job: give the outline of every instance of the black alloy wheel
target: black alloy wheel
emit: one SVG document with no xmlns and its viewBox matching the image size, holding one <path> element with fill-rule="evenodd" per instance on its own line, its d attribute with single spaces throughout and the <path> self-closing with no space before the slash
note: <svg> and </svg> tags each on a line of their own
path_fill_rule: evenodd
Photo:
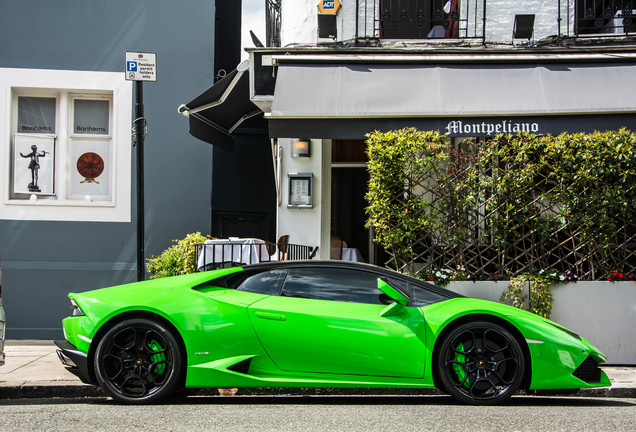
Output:
<svg viewBox="0 0 636 432">
<path fill-rule="evenodd" d="M 97 379 L 102 389 L 116 401 L 131 404 L 154 403 L 174 393 L 180 386 L 184 368 L 179 344 L 171 332 L 160 323 L 145 319 L 132 319 L 121 322 L 109 330 L 100 341 L 95 354 L 94 364 Z"/>
<path fill-rule="evenodd" d="M 525 368 L 525 361 L 521 347 L 515 337 L 505 328 L 489 322 L 479 321 L 464 324 L 453 330 L 446 338 L 439 351 L 437 365 L 438 376 L 445 391 L 460 402 L 477 405 L 492 405 L 501 403 L 510 398 L 519 387 L 523 379 Z"/>
</svg>

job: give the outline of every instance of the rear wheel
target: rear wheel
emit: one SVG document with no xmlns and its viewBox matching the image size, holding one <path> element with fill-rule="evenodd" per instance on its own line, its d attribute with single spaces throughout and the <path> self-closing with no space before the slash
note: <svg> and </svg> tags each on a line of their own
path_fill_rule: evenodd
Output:
<svg viewBox="0 0 636 432">
<path fill-rule="evenodd" d="M 519 387 L 523 379 L 525 364 L 522 349 L 513 335 L 503 327 L 489 322 L 478 321 L 464 324 L 453 330 L 442 343 L 437 360 L 438 373 L 444 390 L 460 402 L 481 405 L 489 405 L 501 403 L 510 398 Z"/>
<path fill-rule="evenodd" d="M 153 403 L 170 395 L 178 390 L 183 372 L 182 354 L 179 344 L 172 333 L 163 324 L 145 319 L 130 319 L 117 324 L 107 332 L 99 343 L 95 355 L 95 369 L 97 380 L 104 391 L 116 401 L 133 404 Z"/>
</svg>

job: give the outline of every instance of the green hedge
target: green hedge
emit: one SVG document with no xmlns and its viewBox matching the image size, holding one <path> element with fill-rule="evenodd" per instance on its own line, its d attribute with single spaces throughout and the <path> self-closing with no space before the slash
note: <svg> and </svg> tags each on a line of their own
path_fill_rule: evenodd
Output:
<svg viewBox="0 0 636 432">
<path fill-rule="evenodd" d="M 634 258 L 630 244 L 636 242 L 636 228 L 632 222 L 636 213 L 636 135 L 626 130 L 553 136 L 501 135 L 489 140 L 467 139 L 461 149 L 453 148 L 448 137 L 436 132 L 427 132 L 409 128 L 385 133 L 375 132 L 367 136 L 370 180 L 368 194 L 368 225 L 374 228 L 377 242 L 385 248 L 391 257 L 390 266 L 403 270 L 413 268 L 415 262 L 422 262 L 428 271 L 441 268 L 486 274 L 493 271 L 511 275 L 553 267 L 563 272 L 574 271 L 583 279 L 603 279 L 614 269 L 634 273 Z M 486 259 L 488 266 L 480 268 L 474 263 Z"/>
</svg>

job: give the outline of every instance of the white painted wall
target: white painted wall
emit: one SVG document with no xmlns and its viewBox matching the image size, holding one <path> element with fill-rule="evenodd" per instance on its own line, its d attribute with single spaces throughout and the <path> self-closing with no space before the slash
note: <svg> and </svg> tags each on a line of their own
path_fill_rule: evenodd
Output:
<svg viewBox="0 0 636 432">
<path fill-rule="evenodd" d="M 331 146 L 330 141 L 316 140 L 311 140 L 311 158 L 291 158 L 291 151 L 292 139 L 279 139 L 278 143 L 282 147 L 280 184 L 281 188 L 281 199 L 278 209 L 277 236 L 288 234 L 290 243 L 321 247 L 316 258 L 329 259 L 330 207 L 330 188 L 331 178 L 330 174 Z M 313 173 L 312 191 L 313 199 L 313 208 L 288 208 L 289 186 L 289 178 L 287 173 Z"/>
<path fill-rule="evenodd" d="M 552 285 L 551 289 L 553 294 L 553 309 L 551 315 L 552 320 L 574 331 L 597 347 L 607 356 L 609 364 L 636 365 L 636 293 L 636 282 L 582 282 Z M 500 295 L 508 288 L 509 282 L 450 282 L 447 289 L 470 297 L 499 302 Z"/>
<path fill-rule="evenodd" d="M 511 0 L 487 0 L 486 33 L 486 42 L 511 44 L 515 14 L 535 14 L 534 39 L 535 41 L 558 33 L 558 12 L 559 2 L 555 0 L 530 0 L 522 2 Z M 324 41 L 317 38 L 317 30 L 318 0 L 295 0 L 282 2 L 281 13 L 281 38 L 282 46 L 299 45 L 313 45 Z M 338 28 L 338 42 L 354 39 L 356 32 L 356 2 L 352 0 L 341 0 L 342 7 L 337 16 Z M 475 0 L 461 0 L 460 12 L 463 17 L 469 7 L 472 15 L 476 14 L 479 19 L 470 21 L 468 33 L 473 35 L 475 25 L 481 30 L 483 13 L 482 2 L 477 0 L 477 8 L 475 12 Z M 570 10 L 570 17 L 573 16 L 574 1 L 561 0 L 561 34 L 567 34 L 574 27 L 571 17 L 568 21 L 568 6 Z M 373 4 L 376 0 L 366 0 L 372 10 Z M 361 6 L 365 0 L 360 0 Z"/>
</svg>

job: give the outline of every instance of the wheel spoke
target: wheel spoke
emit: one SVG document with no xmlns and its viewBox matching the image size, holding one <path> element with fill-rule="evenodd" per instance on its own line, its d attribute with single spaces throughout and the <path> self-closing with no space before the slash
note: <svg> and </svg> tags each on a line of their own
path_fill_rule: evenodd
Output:
<svg viewBox="0 0 636 432">
<path fill-rule="evenodd" d="M 494 324 L 486 323 L 473 326 L 467 324 L 457 330 L 451 341 L 446 344 L 446 354 L 444 360 L 444 369 L 448 382 L 454 389 L 451 394 L 456 392 L 469 400 L 484 402 L 493 401 L 509 397 L 520 384 L 521 353 L 519 346 L 513 338 L 504 330 Z"/>
</svg>

